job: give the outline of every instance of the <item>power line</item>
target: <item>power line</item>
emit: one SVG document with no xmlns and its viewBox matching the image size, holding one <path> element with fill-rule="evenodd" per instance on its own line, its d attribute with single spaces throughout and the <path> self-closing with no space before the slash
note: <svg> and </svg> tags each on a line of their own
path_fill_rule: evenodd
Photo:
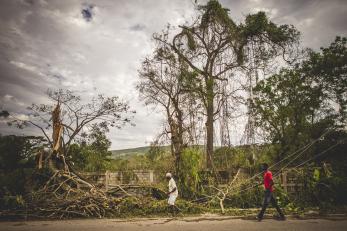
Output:
<svg viewBox="0 0 347 231">
<path fill-rule="evenodd" d="M 331 149 L 342 143 L 344 143 L 342 142 L 347 140 L 347 139 L 343 139 L 345 140 L 340 141 L 334 145 L 329 147 L 329 148 L 318 154 L 314 156 L 300 164 L 294 167 L 295 168 L 301 167 L 301 166 L 314 159 L 324 154 Z"/>
<path fill-rule="evenodd" d="M 346 138 L 345 140 L 337 142 L 337 143 L 333 145 L 316 155 L 303 162 L 298 165 L 292 168 L 297 168 L 302 166 L 308 162 L 324 154 L 335 147 L 342 143 L 343 141 L 347 140 Z M 262 184 L 260 183 L 239 191 L 237 192 L 243 192 L 249 190 L 258 186 Z M 275 177 L 279 175 L 279 173 L 285 169 L 288 165 L 284 167 L 279 171 L 279 172 L 274 175 Z"/>
<path fill-rule="evenodd" d="M 300 156 L 314 144 L 318 141 L 320 140 L 329 133 L 333 131 L 334 130 L 327 130 L 327 131 L 323 133 L 320 137 L 314 140 L 310 143 L 300 148 L 291 154 L 287 156 L 281 160 L 275 163 L 269 167 L 269 169 L 274 167 L 275 166 L 276 166 L 282 162 L 293 156 L 297 154 L 297 155 L 294 159 L 294 160 L 298 158 Z M 244 182 L 250 181 L 255 178 L 262 174 L 262 172 L 260 172 L 245 180 Z M 296 153 L 301 152 L 298 154 Z M 291 160 L 290 164 L 292 162 Z M 240 185 L 239 187 L 241 187 Z"/>
<path fill-rule="evenodd" d="M 297 150 L 283 159 L 275 163 L 268 168 L 272 168 L 287 159 L 297 154 L 297 156 L 287 164 L 278 171 L 274 176 L 278 176 L 280 172 L 284 170 L 291 163 L 300 156 L 309 148 L 318 141 L 320 140 L 329 133 L 333 131 L 334 130 L 329 130 L 325 132 L 320 136 L 320 137 L 314 140 L 310 143 Z M 342 143 L 342 141 L 340 141 L 320 153 L 316 155 L 296 166 L 293 168 L 297 168 L 300 167 L 306 163 L 322 155 L 338 145 Z M 263 183 L 259 183 L 257 184 L 256 184 L 241 190 L 238 190 L 243 186 L 242 184 L 237 186 L 238 187 L 231 187 L 230 190 L 235 189 L 236 189 L 233 194 L 237 192 L 239 193 L 247 191 L 256 187 L 257 187 Z M 245 180 L 244 182 L 250 181 L 258 176 L 262 174 L 262 172 L 259 173 Z M 234 182 L 235 178 L 233 181 Z"/>
</svg>

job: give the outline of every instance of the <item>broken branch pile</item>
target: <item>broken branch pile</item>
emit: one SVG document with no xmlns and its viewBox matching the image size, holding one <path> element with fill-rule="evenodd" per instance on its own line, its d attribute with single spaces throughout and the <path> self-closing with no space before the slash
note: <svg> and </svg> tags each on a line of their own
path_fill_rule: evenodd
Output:
<svg viewBox="0 0 347 231">
<path fill-rule="evenodd" d="M 82 179 L 72 172 L 61 170 L 54 172 L 45 184 L 37 190 L 24 197 L 25 201 L 24 206 L 13 209 L 0 212 L 0 217 L 7 219 L 17 218 L 42 219 L 57 219 L 80 218 L 95 217 L 93 218 L 112 217 L 145 216 L 167 214 L 167 208 L 166 195 L 164 191 L 151 185 L 117 185 L 107 191 L 105 191 Z M 181 201 L 185 213 L 198 213 L 203 210 L 197 205 L 185 201 Z"/>
</svg>

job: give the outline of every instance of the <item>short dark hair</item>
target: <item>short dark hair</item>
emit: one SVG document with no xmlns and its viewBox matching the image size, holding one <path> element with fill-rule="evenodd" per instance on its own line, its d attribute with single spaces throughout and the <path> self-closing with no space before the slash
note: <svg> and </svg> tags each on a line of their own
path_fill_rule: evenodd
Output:
<svg viewBox="0 0 347 231">
<path fill-rule="evenodd" d="M 270 166 L 266 163 L 263 163 L 262 166 L 264 170 L 267 170 L 269 167 Z"/>
</svg>

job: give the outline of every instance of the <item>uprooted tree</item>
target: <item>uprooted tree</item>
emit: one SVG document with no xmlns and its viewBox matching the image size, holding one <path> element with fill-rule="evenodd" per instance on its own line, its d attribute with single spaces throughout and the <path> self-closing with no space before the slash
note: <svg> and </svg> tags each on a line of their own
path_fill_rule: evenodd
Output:
<svg viewBox="0 0 347 231">
<path fill-rule="evenodd" d="M 32 214 L 39 216 L 63 217 L 82 216 L 104 216 L 112 203 L 111 199 L 106 196 L 105 192 L 98 189 L 92 184 L 85 180 L 75 171 L 69 163 L 69 151 L 71 146 L 83 132 L 87 132 L 96 126 L 106 128 L 110 126 L 119 128 L 131 122 L 131 114 L 135 112 L 130 110 L 128 104 L 117 97 L 107 97 L 100 95 L 85 102 L 78 96 L 67 90 L 59 90 L 55 91 L 47 91 L 52 104 L 34 104 L 28 108 L 29 112 L 26 120 L 16 118 L 10 114 L 6 116 L 10 119 L 9 125 L 15 125 L 21 128 L 33 126 L 39 129 L 45 138 L 49 146 L 48 150 L 43 150 L 39 153 L 37 158 L 38 168 L 45 168 L 50 170 L 50 175 L 48 179 L 42 187 L 32 193 L 28 207 Z"/>
<path fill-rule="evenodd" d="M 45 163 L 52 170 L 61 170 L 70 171 L 71 167 L 67 161 L 69 150 L 72 143 L 84 132 L 86 132 L 96 125 L 106 128 L 110 126 L 119 128 L 131 122 L 131 115 L 135 111 L 131 111 L 127 103 L 122 101 L 117 97 L 107 97 L 100 95 L 84 103 L 81 98 L 70 91 L 61 89 L 56 91 L 49 90 L 47 92 L 49 99 L 53 102 L 50 104 L 32 104 L 28 109 L 28 120 L 22 120 L 12 116 L 13 120 L 9 121 L 9 125 L 15 125 L 20 128 L 24 128 L 28 126 L 33 126 L 39 129 L 47 141 L 51 150 L 49 154 L 41 152 L 39 164 L 41 168 Z"/>
</svg>

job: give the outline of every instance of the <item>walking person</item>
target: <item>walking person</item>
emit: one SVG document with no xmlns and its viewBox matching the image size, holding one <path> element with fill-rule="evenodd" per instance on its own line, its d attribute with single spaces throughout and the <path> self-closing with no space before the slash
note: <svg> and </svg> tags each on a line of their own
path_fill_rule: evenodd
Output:
<svg viewBox="0 0 347 231">
<path fill-rule="evenodd" d="M 279 215 L 280 220 L 285 220 L 285 217 L 282 211 L 279 207 L 276 200 L 273 195 L 273 187 L 274 183 L 273 181 L 272 172 L 268 170 L 268 164 L 264 163 L 265 164 L 262 164 L 263 177 L 264 181 L 264 188 L 265 190 L 264 195 L 264 199 L 263 203 L 262 208 L 257 217 L 257 220 L 260 221 L 263 219 L 263 214 L 264 216 L 265 211 L 271 201 L 272 206 L 276 209 L 279 214 Z"/>
<path fill-rule="evenodd" d="M 174 216 L 179 209 L 175 206 L 175 202 L 178 196 L 178 191 L 176 183 L 174 179 L 173 178 L 171 173 L 167 173 L 166 176 L 167 180 L 169 181 L 168 188 L 169 190 L 167 194 L 169 196 L 168 201 L 169 209 Z"/>
</svg>

